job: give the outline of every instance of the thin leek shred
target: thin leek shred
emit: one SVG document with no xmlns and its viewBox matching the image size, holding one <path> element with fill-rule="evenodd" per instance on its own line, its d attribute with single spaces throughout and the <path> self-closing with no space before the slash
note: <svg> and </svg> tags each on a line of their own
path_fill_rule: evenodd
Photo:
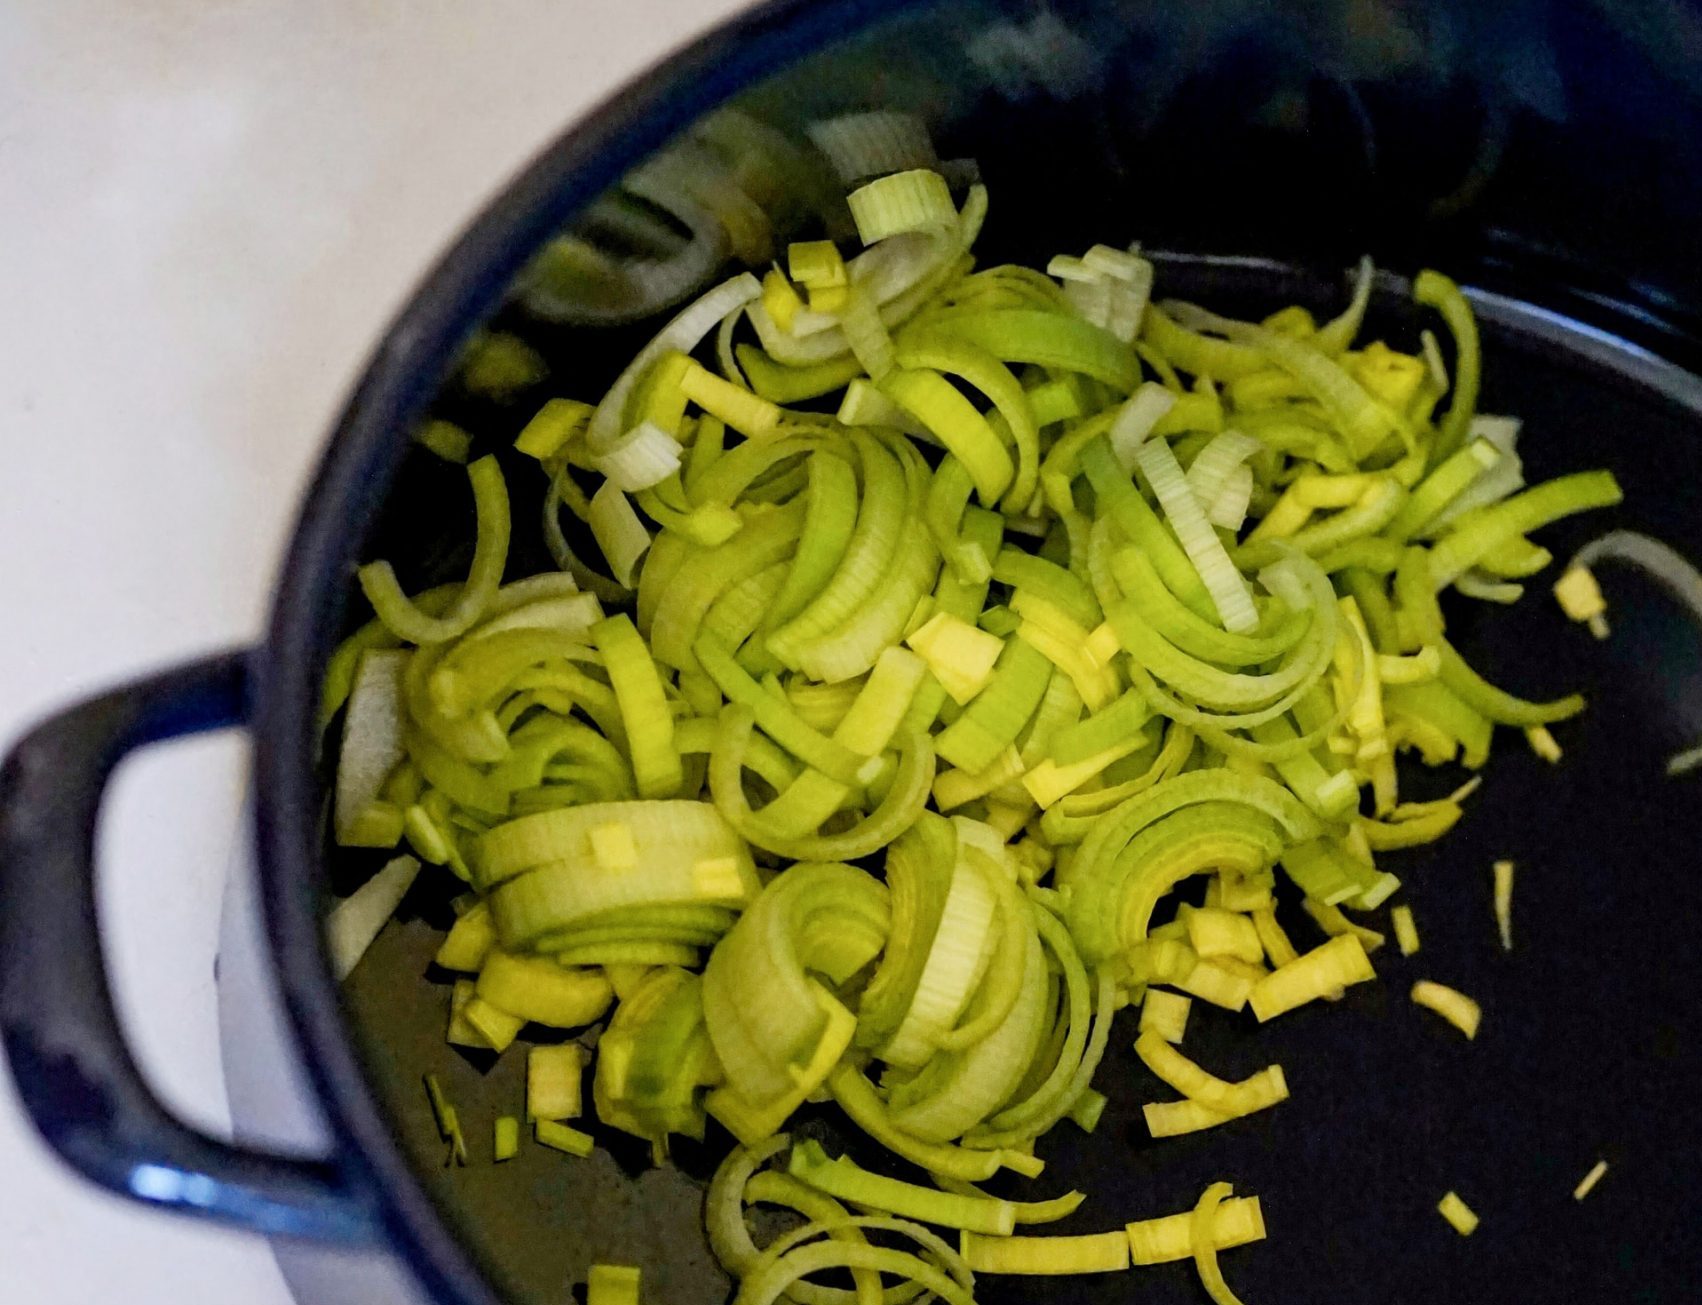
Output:
<svg viewBox="0 0 1702 1305">
<path fill-rule="evenodd" d="M 511 554 L 508 485 L 490 456 L 466 466 L 475 505 L 470 563 L 461 579 L 407 595 L 387 562 L 359 570 L 374 613 L 329 659 L 319 724 L 344 716 L 330 830 L 341 846 L 411 848 L 329 916 L 330 953 L 344 974 L 420 876 L 463 897 L 441 949 L 452 1043 L 500 1055 L 532 1026 L 595 1030 L 594 1040 L 528 1048 L 526 1115 L 540 1144 L 585 1156 L 604 1127 L 644 1139 L 658 1159 L 713 1118 L 740 1139 L 708 1194 L 710 1242 L 746 1305 L 901 1305 L 924 1296 L 972 1305 L 973 1272 L 1067 1274 L 1194 1258 L 1208 1294 L 1232 1305 L 1215 1256 L 1265 1235 L 1259 1204 L 1211 1186 L 1196 1210 L 1085 1237 L 1016 1237 L 1016 1226 L 1066 1218 L 1083 1199 L 1007 1200 L 974 1187 L 1005 1169 L 1037 1177 L 1036 1143 L 1061 1121 L 1097 1128 L 1111 1089 L 1093 1083 L 1122 1006 L 1139 1005 L 1139 1057 L 1181 1097 L 1143 1105 L 1154 1138 L 1224 1126 L 1287 1099 L 1279 1065 L 1232 1083 L 1178 1051 L 1195 1000 L 1266 1020 L 1370 980 L 1380 934 L 1347 913 L 1376 909 L 1401 886 L 1377 858 L 1446 836 L 1474 785 L 1433 801 L 1406 800 L 1396 755 L 1482 768 L 1497 725 L 1521 728 L 1538 755 L 1559 755 L 1548 726 L 1583 709 L 1581 697 L 1526 702 L 1479 675 L 1452 646 L 1453 595 L 1506 600 L 1552 559 L 1533 531 L 1621 497 L 1606 471 L 1526 487 L 1517 420 L 1476 412 L 1483 360 L 1469 301 L 1434 271 L 1413 284 L 1453 341 L 1411 353 L 1357 340 L 1373 287 L 1369 262 L 1333 319 L 1290 307 L 1254 324 L 1153 296 L 1154 263 L 1108 244 L 1034 268 L 973 265 L 987 191 L 938 160 L 919 120 L 883 111 L 816 125 L 814 154 L 740 114 L 720 114 L 628 185 L 657 207 L 670 196 L 724 229 L 712 246 L 772 270 L 736 275 L 677 310 L 600 396 L 551 398 L 524 412 L 517 436 L 422 419 L 417 439 L 452 463 L 502 437 L 541 478 L 543 541 L 560 571 L 501 583 Z M 1566 614 L 1606 636 L 1606 607 L 1593 567 L 1628 561 L 1702 611 L 1702 578 L 1654 541 L 1616 531 L 1579 553 L 1554 589 Z M 829 1100 L 874 1142 L 935 1179 L 927 1187 L 785 1137 L 797 1111 Z M 515 337 L 488 337 L 459 383 L 510 398 L 558 366 Z M 1302 954 L 1277 919 L 1281 871 L 1329 941 Z M 1413 996 L 1473 1034 L 1478 1009 L 1462 994 L 1421 982 Z M 759 1249 L 744 1219 L 756 1204 L 792 1212 L 804 1226 Z M 636 1279 L 599 1265 L 591 1305 L 632 1305 Z M 454 1164 L 467 1155 L 462 1123 L 431 1079 L 433 1109 Z M 557 241 L 543 274 L 584 276 L 590 248 Z M 504 1116 L 491 1132 L 498 1160 L 516 1154 L 519 1120 Z M 1497 868 L 1497 917 L 1510 944 L 1510 873 Z M 1410 910 L 1390 916 L 1403 955 L 1418 949 Z M 912 1219 L 963 1233 L 962 1256 Z M 1198 877 L 1205 895 L 1171 911 L 1174 893 Z M 804 210 L 831 215 L 825 232 L 795 229 Z"/>
<path fill-rule="evenodd" d="M 1581 1202 L 1591 1193 L 1607 1172 L 1609 1167 L 1607 1160 L 1598 1160 L 1595 1164 L 1574 1189 L 1573 1196 L 1574 1200 Z"/>
<path fill-rule="evenodd" d="M 1498 860 L 1492 864 L 1494 909 L 1501 946 L 1504 951 L 1511 951 L 1513 946 L 1512 923 L 1512 898 L 1514 882 L 1515 866 L 1512 861 Z"/>
</svg>

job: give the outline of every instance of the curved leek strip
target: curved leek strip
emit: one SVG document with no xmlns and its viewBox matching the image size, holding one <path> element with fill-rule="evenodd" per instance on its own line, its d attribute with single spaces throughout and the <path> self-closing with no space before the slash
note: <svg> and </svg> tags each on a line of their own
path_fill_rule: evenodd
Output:
<svg viewBox="0 0 1702 1305">
<path fill-rule="evenodd" d="M 902 1220 L 868 1217 L 845 1219 L 845 1226 L 903 1231 L 922 1243 L 938 1259 L 946 1257 L 947 1267 L 959 1270 L 962 1279 L 913 1254 L 874 1245 L 829 1241 L 790 1249 L 797 1235 L 782 1239 L 771 1246 L 741 1284 L 733 1305 L 772 1305 L 806 1276 L 834 1268 L 876 1271 L 909 1280 L 951 1305 L 974 1305 L 972 1281 L 960 1258 L 926 1230 Z M 835 1224 L 810 1224 L 802 1231 L 809 1236 L 831 1233 Z M 780 1245 L 788 1249 L 770 1261 L 769 1255 Z"/>
<path fill-rule="evenodd" d="M 1220 665 L 1242 667 L 1279 658 L 1299 642 L 1312 620 L 1311 613 L 1283 608 L 1269 614 L 1255 633 L 1240 635 L 1219 629 L 1174 596 L 1152 565 L 1151 558 L 1135 548 L 1121 548 L 1111 555 L 1110 564 L 1118 584 L 1148 625 L 1187 655 Z"/>
<path fill-rule="evenodd" d="M 1109 1004 L 1103 1004 L 1096 1022 L 1089 976 L 1068 929 L 1048 910 L 1036 907 L 1034 918 L 1041 941 L 1061 966 L 1066 997 L 1066 1031 L 1057 1056 L 1048 1074 L 1030 1094 L 999 1111 L 965 1138 L 966 1145 L 989 1148 L 1013 1145 L 1036 1136 L 1065 1115 L 1079 1092 L 1075 1077 L 1085 1061 L 1090 1039 L 1110 1017 Z M 1107 983 L 1100 984 L 1100 996 L 1106 996 Z"/>
<path fill-rule="evenodd" d="M 1205 335 L 1181 325 L 1156 304 L 1149 304 L 1143 317 L 1140 339 L 1168 363 L 1193 375 L 1207 375 L 1218 381 L 1233 381 L 1268 369 L 1269 362 L 1258 350 L 1237 342 Z"/>
<path fill-rule="evenodd" d="M 1225 1200 L 1232 1196 L 1233 1188 L 1229 1183 L 1219 1182 L 1208 1186 L 1190 1218 L 1190 1240 L 1194 1261 L 1202 1283 L 1216 1305 L 1242 1305 L 1241 1301 L 1227 1285 L 1217 1261 L 1217 1241 L 1216 1232 L 1220 1210 Z"/>
<path fill-rule="evenodd" d="M 761 397 L 782 404 L 797 403 L 837 391 L 862 374 L 862 364 L 853 356 L 832 358 L 800 366 L 791 366 L 778 362 L 755 345 L 740 344 L 733 347 L 736 357 L 748 379 L 752 391 Z"/>
<path fill-rule="evenodd" d="M 1469 1040 L 1475 1039 L 1481 1020 L 1481 1008 L 1478 1003 L 1456 990 L 1434 982 L 1421 980 L 1414 984 L 1411 991 L 1411 1000 L 1416 1004 L 1434 1012 L 1454 1026 Z"/>
<path fill-rule="evenodd" d="M 1155 441 L 1142 445 L 1134 457 L 1158 499 L 1173 530 L 1213 600 L 1223 627 L 1231 632 L 1246 633 L 1258 627 L 1258 616 L 1245 582 L 1205 515 L 1167 443 Z"/>
<path fill-rule="evenodd" d="M 869 671 L 884 650 L 899 643 L 916 608 L 934 586 L 939 570 L 939 558 L 925 523 L 915 514 L 906 522 L 892 569 L 858 613 L 832 630 L 795 645 L 796 667 L 814 679 L 829 683 L 844 681 Z"/>
<path fill-rule="evenodd" d="M 1460 656 L 1446 640 L 1439 640 L 1437 645 L 1441 658 L 1440 680 L 1442 685 L 1458 697 L 1461 702 L 1494 723 L 1523 727 L 1544 725 L 1571 717 L 1583 710 L 1585 703 L 1581 695 L 1573 694 L 1548 702 L 1539 703 L 1517 698 L 1483 680 Z"/>
<path fill-rule="evenodd" d="M 1438 272 L 1426 268 L 1413 281 L 1413 297 L 1418 303 L 1435 309 L 1441 314 L 1454 341 L 1456 362 L 1454 391 L 1449 410 L 1442 419 L 1430 461 L 1439 464 L 1453 455 L 1465 441 L 1475 412 L 1481 377 L 1481 352 L 1475 318 L 1469 303 L 1455 282 Z"/>
<path fill-rule="evenodd" d="M 398 638 L 416 644 L 442 643 L 465 633 L 484 613 L 498 589 L 507 558 L 510 533 L 509 497 L 498 461 L 490 454 L 468 465 L 468 477 L 473 490 L 477 538 L 467 581 L 457 596 L 440 615 L 429 615 L 405 596 L 389 562 L 368 563 L 358 571 L 359 582 L 380 621 Z"/>
<path fill-rule="evenodd" d="M 1255 1097 L 1247 1084 L 1228 1082 L 1210 1074 L 1181 1053 L 1155 1031 L 1141 1033 L 1135 1044 L 1136 1054 L 1154 1075 L 1184 1096 L 1210 1109 L 1229 1115 L 1242 1113 Z"/>
<path fill-rule="evenodd" d="M 1346 350 L 1357 336 L 1369 304 L 1375 268 L 1367 255 L 1361 259 L 1355 270 L 1354 290 L 1349 303 L 1340 315 L 1315 331 L 1310 337 L 1310 343 L 1326 354 L 1337 355 Z"/>
<path fill-rule="evenodd" d="M 960 842 L 958 856 L 939 921 L 909 1007 L 894 1034 L 876 1053 L 886 1063 L 915 1070 L 930 1060 L 937 1037 L 952 1028 L 983 977 L 993 941 L 989 935 L 998 901 L 990 878 L 971 857 Z"/>
<path fill-rule="evenodd" d="M 970 1182 L 986 1181 L 1005 1164 L 1003 1152 L 974 1150 L 952 1145 L 924 1142 L 900 1131 L 889 1121 L 884 1104 L 875 1089 L 854 1065 L 842 1063 L 829 1074 L 826 1081 L 834 1099 L 860 1129 L 888 1150 L 921 1168 Z"/>
<path fill-rule="evenodd" d="M 1093 828 L 1074 860 L 1066 883 L 1073 884 L 1079 877 L 1109 865 L 1141 831 L 1174 812 L 1199 803 L 1235 803 L 1247 806 L 1276 823 L 1291 842 L 1316 837 L 1322 832 L 1318 820 L 1284 786 L 1258 775 L 1242 775 L 1220 769 L 1195 771 L 1169 779 L 1115 807 L 1108 819 Z"/>
<path fill-rule="evenodd" d="M 935 750 L 942 759 L 966 772 L 979 773 L 987 769 L 1011 744 L 1039 707 L 1053 673 L 1046 656 L 1021 639 L 1008 640 L 996 664 L 992 680 L 953 723 L 935 737 Z"/>
<path fill-rule="evenodd" d="M 648 634 L 652 653 L 661 663 L 684 671 L 699 668 L 695 645 L 702 620 L 720 595 L 752 576 L 794 555 L 806 516 L 806 505 L 795 501 L 784 507 L 758 509 L 737 535 L 718 547 L 699 550 L 674 571 L 657 599 Z"/>
<path fill-rule="evenodd" d="M 956 836 L 951 822 L 926 813 L 887 848 L 886 877 L 890 892 L 891 928 L 880 964 L 864 991 L 859 1007 L 856 1040 L 859 1046 L 872 1047 L 887 1042 L 907 1012 L 930 951 L 957 860 Z"/>
<path fill-rule="evenodd" d="M 585 442 L 592 455 L 605 455 L 623 432 L 628 400 L 655 363 L 671 352 L 689 353 L 730 313 L 758 298 L 762 290 L 759 281 L 748 273 L 742 273 L 713 288 L 680 311 L 634 357 L 600 401 L 587 426 Z"/>
<path fill-rule="evenodd" d="M 1149 1103 L 1143 1106 L 1143 1117 L 1151 1136 L 1155 1139 L 1203 1131 L 1272 1107 L 1288 1099 L 1289 1093 L 1281 1067 L 1273 1065 L 1234 1086 L 1239 1090 L 1241 1099 L 1237 1110 L 1227 1113 L 1204 1105 L 1192 1097 L 1173 1102 Z"/>
<path fill-rule="evenodd" d="M 750 711 L 754 724 L 794 757 L 844 785 L 859 785 L 871 779 L 878 763 L 849 749 L 807 725 L 784 697 L 768 693 L 736 662 L 729 651 L 708 634 L 699 637 L 694 648 L 699 663 L 731 705 Z"/>
<path fill-rule="evenodd" d="M 1233 801 L 1206 801 L 1172 813 L 1136 834 L 1111 862 L 1072 866 L 1072 891 L 1067 910 L 1070 925 L 1085 958 L 1097 963 L 1143 940 L 1156 902 L 1185 878 L 1219 869 L 1252 875 L 1269 869 L 1284 848 L 1284 839 L 1275 822 L 1262 812 Z M 1086 843 L 1077 861 L 1086 860 Z"/>
<path fill-rule="evenodd" d="M 833 740 L 857 753 L 873 757 L 881 755 L 902 725 L 912 699 L 927 672 L 924 662 L 901 647 L 889 647 L 883 652 L 834 731 Z M 814 832 L 851 798 L 853 790 L 813 770 L 781 789 L 775 800 L 763 808 L 762 819 L 768 828 L 783 836 L 802 837 Z"/>
<path fill-rule="evenodd" d="M 1061 1196 L 1043 1201 L 1011 1201 L 1018 1225 L 1051 1223 L 1060 1220 L 1075 1212 L 1085 1200 L 1085 1195 L 1078 1191 L 1072 1191 Z M 971 1184 L 940 1174 L 929 1175 L 944 1190 L 967 1196 L 985 1194 Z"/>
<path fill-rule="evenodd" d="M 893 1123 L 907 1133 L 927 1141 L 942 1142 L 958 1136 L 979 1124 L 1013 1094 L 1045 1035 L 1048 989 L 1045 961 L 1038 935 L 1027 917 L 1028 904 L 1017 898 L 1025 913 L 1022 957 L 1013 967 L 1020 977 L 1016 1000 L 995 1030 L 960 1051 L 945 1050 L 937 1054 L 923 1075 L 927 1080 L 923 1094 L 909 1094 L 904 1104 L 895 1103 L 890 1115 Z"/>
<path fill-rule="evenodd" d="M 630 589 L 634 582 L 639 562 L 652 543 L 652 537 L 626 496 L 612 481 L 605 481 L 590 501 L 586 520 L 617 584 Z"/>
<path fill-rule="evenodd" d="M 761 1254 L 744 1223 L 744 1194 L 746 1186 L 759 1169 L 791 1145 L 791 1139 L 783 1133 L 753 1146 L 735 1146 L 716 1169 L 703 1200 L 704 1222 L 709 1234 L 709 1249 L 727 1272 L 742 1278 Z"/>
<path fill-rule="evenodd" d="M 671 855 L 695 861 L 747 857 L 746 863 L 734 867 L 743 875 L 749 857 L 732 828 L 706 803 L 678 800 L 596 804 L 512 820 L 490 830 L 479 837 L 473 860 L 481 888 L 500 884 L 538 868 L 578 859 L 588 872 L 587 880 L 596 880 L 595 859 L 590 843 L 593 830 L 606 826 L 623 826 L 635 844 L 635 864 L 642 863 L 646 855 L 662 859 Z"/>
<path fill-rule="evenodd" d="M 1145 772 L 1103 790 L 1066 796 L 1041 816 L 1041 833 L 1059 848 L 1081 843 L 1096 824 L 1100 816 L 1177 774 L 1187 762 L 1194 748 L 1195 735 L 1184 727 L 1172 723 L 1166 732 L 1164 743 L 1152 758 Z"/>
<path fill-rule="evenodd" d="M 1410 444 L 1411 436 L 1400 417 L 1372 395 L 1340 364 L 1312 344 L 1297 341 L 1265 328 L 1231 321 L 1208 313 L 1190 313 L 1235 341 L 1246 344 L 1296 378 L 1325 409 L 1355 458 L 1361 461 L 1376 452 L 1388 437 L 1398 435 Z"/>
<path fill-rule="evenodd" d="M 982 414 L 936 370 L 918 366 L 897 371 L 878 381 L 882 392 L 924 424 L 969 472 L 982 504 L 994 506 L 1012 484 L 1017 470 L 998 435 Z"/>
<path fill-rule="evenodd" d="M 1432 577 L 1438 588 L 1448 585 L 1490 553 L 1521 535 L 1577 512 L 1618 505 L 1624 494 L 1610 471 L 1576 473 L 1543 483 L 1494 506 L 1483 509 L 1457 524 L 1435 544 L 1431 556 Z"/>
<path fill-rule="evenodd" d="M 649 652 L 630 619 L 622 614 L 592 627 L 591 635 L 600 652 L 623 718 L 639 796 L 646 798 L 668 797 L 677 792 L 683 781 L 680 756 L 673 742 L 674 720 L 666 701 L 662 681 Z"/>
<path fill-rule="evenodd" d="M 1223 671 L 1201 659 L 1178 650 L 1148 624 L 1137 601 L 1129 600 L 1112 609 L 1107 615 L 1122 648 L 1131 654 L 1142 672 L 1148 672 L 1212 710 L 1259 710 L 1299 687 L 1308 686 L 1324 673 L 1323 659 L 1317 655 L 1316 627 L 1321 624 L 1315 610 L 1311 635 L 1284 656 L 1276 670 L 1262 674 Z"/>
<path fill-rule="evenodd" d="M 964 1196 L 923 1187 L 869 1172 L 843 1156 L 830 1160 L 818 1142 L 806 1141 L 794 1145 L 788 1169 L 791 1176 L 826 1194 L 866 1209 L 876 1210 L 938 1226 L 1008 1237 L 1015 1229 L 1015 1209 L 1009 1201 L 983 1196 Z"/>
<path fill-rule="evenodd" d="M 862 498 L 852 536 L 831 578 L 799 613 L 769 635 L 768 646 L 783 662 L 792 663 L 803 645 L 826 634 L 854 616 L 891 570 L 902 535 L 908 501 L 906 466 L 877 436 L 856 431 L 850 439 L 858 454 L 862 478 Z"/>
<path fill-rule="evenodd" d="M 1126 1271 L 1130 1262 L 1129 1239 L 1121 1229 L 1113 1232 L 1067 1236 L 993 1236 L 965 1233 L 960 1242 L 966 1264 L 975 1272 L 1002 1275 L 1059 1275 Z"/>
<path fill-rule="evenodd" d="M 1003 418 L 1016 444 L 1016 471 L 1005 500 L 1006 509 L 1014 511 L 1026 505 L 1036 491 L 1039 469 L 1039 432 L 1027 394 L 1010 370 L 996 357 L 972 343 L 941 332 L 916 329 L 906 332 L 896 352 L 897 365 L 906 369 L 927 369 L 957 377 L 984 394 Z"/>
<path fill-rule="evenodd" d="M 1015 547 L 1007 546 L 1000 550 L 992 565 L 992 578 L 1017 590 L 1030 589 L 1057 606 L 1081 626 L 1091 629 L 1103 619 L 1101 608 L 1092 591 L 1080 578 L 1068 570 Z"/>
<path fill-rule="evenodd" d="M 1092 1076 L 1097 1071 L 1108 1045 L 1111 1021 L 1116 1007 L 1115 983 L 1108 966 L 1098 973 L 1092 1026 L 1078 1061 L 1055 1094 L 1049 1093 L 1045 1085 L 1026 1101 L 1003 1112 L 990 1121 L 988 1129 L 978 1130 L 965 1140 L 977 1146 L 1010 1145 L 1042 1135 L 1071 1112 L 1090 1088 Z M 1002 1132 L 991 1126 L 1013 1116 L 1019 1117 L 1019 1122 L 1005 1124 Z M 1060 1057 L 1059 1066 L 1067 1063 L 1067 1051 Z"/>
<path fill-rule="evenodd" d="M 744 1203 L 780 1205 L 800 1213 L 807 1221 L 835 1225 L 828 1235 L 835 1240 L 867 1244 L 862 1229 L 849 1224 L 849 1212 L 837 1201 L 782 1172 L 768 1171 L 753 1175 L 744 1187 Z M 798 1282 L 789 1289 L 786 1296 L 800 1305 L 902 1305 L 922 1294 L 922 1288 L 912 1281 L 882 1289 L 879 1275 L 869 1270 L 852 1270 L 853 1290 Z M 746 1267 L 736 1275 L 744 1276 L 762 1253 L 751 1243 Z M 741 1214 L 738 1223 L 748 1243 L 749 1237 Z"/>
<path fill-rule="evenodd" d="M 838 863 L 811 863 L 792 869 L 765 888 L 709 958 L 703 981 L 704 1012 L 711 1041 L 727 1075 L 727 1087 L 749 1106 L 764 1107 L 784 1098 L 798 1086 L 794 1070 L 804 1065 L 817 1049 L 834 1011 L 824 1003 L 813 972 L 839 985 L 879 953 L 888 923 L 885 887 L 863 871 Z"/>
<path fill-rule="evenodd" d="M 1407 499 L 1407 491 L 1392 477 L 1377 477 L 1353 504 L 1327 518 L 1299 529 L 1286 539 L 1285 544 L 1309 556 L 1319 557 L 1375 534 L 1391 522 Z M 1280 548 L 1271 540 L 1243 545 L 1236 553 L 1236 560 L 1241 566 L 1255 567 L 1269 564 L 1281 556 Z"/>
<path fill-rule="evenodd" d="M 915 821 L 924 809 L 934 776 L 934 750 L 925 736 L 911 733 L 902 741 L 897 769 L 886 796 L 866 818 L 843 833 L 796 838 L 778 835 L 764 825 L 761 811 L 752 812 L 743 789 L 743 759 L 757 718 L 747 705 L 731 705 L 724 710 L 709 771 L 710 786 L 717 811 L 750 842 L 787 857 L 820 860 L 848 860 L 866 856 L 891 842 Z"/>
<path fill-rule="evenodd" d="M 827 582 L 845 554 L 856 523 L 858 503 L 855 474 L 849 462 L 828 452 L 819 452 L 810 456 L 805 519 L 785 582 L 768 607 L 762 628 L 774 630 L 798 614 Z"/>
<path fill-rule="evenodd" d="M 1127 395 L 1139 382 L 1139 365 L 1131 349 L 1106 330 L 1079 318 L 1036 309 L 1010 308 L 951 314 L 930 324 L 938 330 L 979 346 L 1002 362 L 1032 364 L 1052 370 L 1080 373 Z"/>
</svg>

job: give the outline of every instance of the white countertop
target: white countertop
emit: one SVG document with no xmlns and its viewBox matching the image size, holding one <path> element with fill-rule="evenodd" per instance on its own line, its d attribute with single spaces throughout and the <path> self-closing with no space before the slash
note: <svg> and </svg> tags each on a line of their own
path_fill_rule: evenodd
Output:
<svg viewBox="0 0 1702 1305">
<path fill-rule="evenodd" d="M 294 507 L 327 426 L 368 349 L 421 271 L 486 197 L 564 123 L 684 38 L 743 6 L 738 0 L 15 0 L 0 10 L 0 440 L 0 535 L 7 637 L 0 641 L 0 740 L 48 708 L 142 670 L 255 638 Z M 224 875 L 239 837 L 245 748 L 236 737 L 195 741 L 146 758 L 121 776 L 103 830 L 103 912 L 115 922 L 108 950 L 142 1063 L 167 1098 L 194 1119 L 229 1126 L 218 1055 L 212 967 Z M 53 1161 L 20 1116 L 9 1078 L 0 1078 L 0 1298 L 30 1305 L 177 1305 L 199 1301 L 283 1305 L 288 1298 L 263 1243 L 129 1207 L 81 1185 Z"/>
</svg>

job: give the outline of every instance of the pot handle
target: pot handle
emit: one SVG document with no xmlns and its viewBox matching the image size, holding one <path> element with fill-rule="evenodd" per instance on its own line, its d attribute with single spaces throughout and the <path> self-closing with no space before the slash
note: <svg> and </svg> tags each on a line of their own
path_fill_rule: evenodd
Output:
<svg viewBox="0 0 1702 1305">
<path fill-rule="evenodd" d="M 235 651 L 187 664 L 84 701 L 43 722 L 15 745 L 0 768 L 0 1035 L 23 1103 L 40 1133 L 65 1162 L 99 1186 L 137 1201 L 263 1232 L 346 1244 L 370 1244 L 377 1236 L 374 1210 L 336 1166 L 327 1161 L 262 1153 L 208 1137 L 177 1119 L 150 1091 L 129 1052 L 116 1016 L 102 954 L 94 888 L 94 842 L 97 816 L 112 770 L 128 754 L 151 743 L 244 723 L 247 718 L 247 656 Z"/>
</svg>

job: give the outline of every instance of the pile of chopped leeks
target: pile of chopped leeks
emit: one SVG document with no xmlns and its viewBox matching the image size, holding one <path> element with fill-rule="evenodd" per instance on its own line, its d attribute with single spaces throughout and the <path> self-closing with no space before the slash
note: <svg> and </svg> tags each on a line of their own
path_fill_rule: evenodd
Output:
<svg viewBox="0 0 1702 1305">
<path fill-rule="evenodd" d="M 1216 1254 L 1264 1236 L 1258 1201 L 1212 1186 L 1195 1209 L 1067 1238 L 1018 1233 L 1073 1213 L 1084 1194 L 1004 1201 L 974 1187 L 1003 1169 L 1039 1178 L 1036 1142 L 1064 1119 L 1091 1131 L 1106 1101 L 1092 1083 L 1121 1007 L 1139 1011 L 1139 1057 L 1177 1096 L 1145 1106 L 1154 1137 L 1197 1131 L 1276 1105 L 1289 1094 L 1280 1065 L 1232 1083 L 1180 1052 L 1192 998 L 1263 1021 L 1375 977 L 1360 921 L 1401 887 L 1376 856 L 1443 837 L 1473 784 L 1442 800 L 1402 801 L 1396 754 L 1483 767 L 1496 724 L 1535 730 L 1579 712 L 1581 698 L 1527 702 L 1481 678 L 1447 640 L 1441 594 L 1506 602 L 1551 558 L 1529 535 L 1559 517 L 1619 501 L 1614 477 L 1598 470 L 1524 487 L 1513 419 L 1476 414 L 1480 359 L 1472 312 L 1452 281 L 1424 271 L 1412 291 L 1452 333 L 1453 379 L 1431 334 L 1417 356 L 1358 339 L 1372 284 L 1366 264 L 1341 315 L 1322 324 L 1296 306 L 1254 323 L 1150 298 L 1153 264 L 1106 245 L 1031 267 L 973 267 L 988 196 L 977 184 L 959 199 L 931 166 L 902 166 L 849 193 L 863 249 L 851 258 L 827 240 L 791 245 L 785 270 L 733 277 L 680 310 L 595 402 L 550 398 L 514 441 L 549 480 L 544 530 L 561 570 L 505 582 L 510 499 L 495 455 L 468 465 L 478 540 L 466 581 L 408 596 L 384 561 L 359 573 L 377 617 L 338 650 L 327 673 L 323 716 L 344 720 L 332 824 L 340 845 L 409 849 L 467 886 L 437 961 L 457 973 L 449 1040 L 502 1053 L 530 1022 L 564 1030 L 600 1024 L 589 1090 L 596 1122 L 667 1147 L 716 1119 L 737 1141 L 707 1195 L 709 1241 L 748 1305 L 973 1299 L 973 1274 L 1113 1272 L 1192 1256 L 1213 1299 L 1232 1302 Z M 577 1044 L 531 1050 L 528 1112 L 540 1142 L 583 1155 L 581 1075 L 592 1058 Z M 783 1131 L 802 1105 L 824 1101 L 932 1184 L 870 1171 Z M 1278 870 L 1296 885 L 1325 940 L 1302 950 L 1277 919 Z M 355 957 L 395 907 L 404 866 L 354 913 Z M 797 1212 L 801 1228 L 759 1248 L 744 1217 L 753 1202 Z M 1464 1028 L 1476 1016 L 1433 985 L 1415 994 Z M 1205 896 L 1172 909 L 1172 891 L 1198 875 Z M 517 1121 L 498 1121 L 498 1154 L 515 1153 Z M 1407 913 L 1394 922 L 1404 952 L 1418 945 Z M 815 1280 L 848 1269 L 852 1289 Z"/>
</svg>

